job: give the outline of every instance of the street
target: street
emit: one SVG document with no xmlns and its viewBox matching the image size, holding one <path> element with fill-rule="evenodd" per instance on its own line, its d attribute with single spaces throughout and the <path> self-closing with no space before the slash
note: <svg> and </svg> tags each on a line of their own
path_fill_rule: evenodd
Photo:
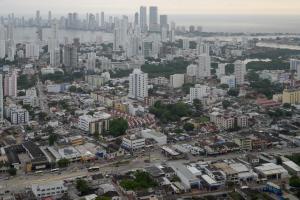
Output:
<svg viewBox="0 0 300 200">
<path fill-rule="evenodd" d="M 25 187 L 29 187 L 33 184 L 42 183 L 52 181 L 64 180 L 68 179 L 100 173 L 95 171 L 94 173 L 88 172 L 86 168 L 82 169 L 78 166 L 75 167 L 71 165 L 67 170 L 62 169 L 61 174 L 56 173 L 52 173 L 45 171 L 45 173 L 37 175 L 38 174 L 28 174 L 26 175 L 13 177 L 8 180 L 1 180 L 1 186 L 9 190 L 14 191 L 22 191 Z M 159 150 L 155 150 L 157 151 L 151 152 L 151 162 L 149 163 L 143 162 L 149 158 L 148 154 L 131 159 L 112 162 L 110 163 L 98 164 L 92 165 L 100 167 L 100 172 L 104 175 L 117 173 L 121 174 L 131 170 L 140 169 L 144 168 L 151 165 L 159 164 L 163 162 L 167 162 L 168 158 L 164 157 Z M 190 158 L 188 161 L 195 162 L 199 160 L 210 161 L 215 161 L 219 160 L 241 158 L 245 155 L 233 153 L 229 154 L 222 155 L 215 157 L 198 156 Z M 300 152 L 300 147 L 296 148 L 280 149 L 272 149 L 263 151 L 267 153 L 282 154 L 290 154 Z M 187 160 L 181 160 L 186 162 Z"/>
</svg>

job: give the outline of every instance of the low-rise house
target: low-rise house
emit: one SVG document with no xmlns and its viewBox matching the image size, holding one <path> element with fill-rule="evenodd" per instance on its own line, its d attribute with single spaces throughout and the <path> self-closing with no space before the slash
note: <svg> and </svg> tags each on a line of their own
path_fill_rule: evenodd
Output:
<svg viewBox="0 0 300 200">
<path fill-rule="evenodd" d="M 46 197 L 51 197 L 55 199 L 59 199 L 61 197 L 66 193 L 67 193 L 67 188 L 64 183 L 63 181 L 55 181 L 53 182 L 49 182 L 42 184 L 33 184 L 31 187 L 31 189 L 34 195 L 37 199 L 42 199 Z"/>
<path fill-rule="evenodd" d="M 260 177 L 270 179 L 276 179 L 276 180 L 280 179 L 284 179 L 288 177 L 288 171 L 281 166 L 273 163 L 266 163 L 264 164 L 263 164 L 254 168 L 254 170 L 258 173 Z"/>
</svg>

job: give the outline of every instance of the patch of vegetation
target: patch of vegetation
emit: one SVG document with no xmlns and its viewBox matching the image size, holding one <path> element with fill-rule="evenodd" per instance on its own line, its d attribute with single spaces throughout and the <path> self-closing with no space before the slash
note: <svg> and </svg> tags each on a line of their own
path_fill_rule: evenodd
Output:
<svg viewBox="0 0 300 200">
<path fill-rule="evenodd" d="M 233 89 L 229 89 L 227 93 L 229 96 L 237 97 L 239 94 L 239 89 L 237 88 L 231 88 Z"/>
<path fill-rule="evenodd" d="M 71 73 L 64 73 L 60 71 L 57 71 L 53 74 L 51 74 L 41 75 L 41 79 L 43 82 L 47 80 L 50 80 L 56 83 L 58 83 L 71 82 L 75 80 L 82 79 L 84 78 L 84 72 L 79 71 Z"/>
<path fill-rule="evenodd" d="M 271 99 L 273 95 L 273 94 L 280 93 L 283 91 L 283 87 L 281 84 L 277 83 L 273 83 L 269 80 L 260 78 L 258 74 L 256 72 L 252 71 L 251 71 L 247 74 L 247 78 L 250 83 L 250 87 L 253 89 L 258 93 L 263 94 L 269 99 Z"/>
<path fill-rule="evenodd" d="M 151 178 L 150 174 L 146 172 L 140 171 L 136 171 L 134 174 L 134 178 L 132 179 L 126 179 L 121 181 L 120 184 L 124 189 L 129 190 L 141 190 L 151 188 L 158 186 L 157 182 Z"/>
<path fill-rule="evenodd" d="M 189 61 L 185 61 L 184 58 L 180 57 L 176 58 L 174 58 L 174 60 L 166 62 L 167 63 L 161 63 L 157 65 L 155 64 L 147 63 L 143 65 L 142 64 L 141 70 L 149 75 L 150 78 L 161 76 L 163 76 L 167 78 L 171 75 L 174 74 L 179 74 L 186 73 L 186 69 L 187 67 L 190 63 Z"/>
<path fill-rule="evenodd" d="M 278 59 L 267 62 L 261 61 L 254 61 L 247 63 L 246 67 L 248 71 L 249 70 L 257 71 L 264 70 L 289 70 L 289 63 L 287 62 L 281 61 L 283 60 L 276 60 Z"/>
<path fill-rule="evenodd" d="M 160 101 L 158 101 L 150 108 L 149 112 L 153 114 L 163 123 L 174 122 L 180 120 L 181 117 L 187 117 L 191 115 L 191 110 L 190 106 L 182 102 L 180 102 L 173 104 L 165 104 Z"/>
<path fill-rule="evenodd" d="M 249 55 L 247 55 L 248 58 L 261 59 L 270 59 L 275 60 L 279 58 L 280 58 L 284 59 L 289 58 L 294 55 L 300 55 L 300 51 L 298 50 L 281 49 L 277 48 L 260 47 L 256 47 L 256 53 L 253 53 Z"/>
<path fill-rule="evenodd" d="M 300 153 L 296 153 L 291 155 L 286 156 L 286 157 L 294 162 L 298 165 L 300 165 Z"/>
<path fill-rule="evenodd" d="M 109 131 L 112 136 L 117 137 L 125 134 L 125 133 L 128 128 L 128 123 L 126 119 L 120 118 L 116 118 L 118 119 L 113 119 L 110 123 Z"/>
<path fill-rule="evenodd" d="M 9 175 L 11 176 L 15 176 L 17 174 L 17 170 L 14 168 L 12 167 L 11 166 L 8 170 Z"/>
<path fill-rule="evenodd" d="M 58 166 L 58 167 L 62 168 L 67 167 L 70 163 L 70 161 L 68 159 L 64 158 L 61 159 L 57 162 Z"/>
<path fill-rule="evenodd" d="M 133 70 L 131 69 L 117 69 L 113 71 L 111 71 L 109 72 L 112 79 L 113 78 L 118 78 L 127 77 L 131 74 Z"/>
<path fill-rule="evenodd" d="M 89 193 L 90 189 L 90 188 L 87 181 L 86 181 L 82 179 L 78 179 L 76 182 L 76 189 L 82 194 L 80 195 L 85 195 Z"/>
<path fill-rule="evenodd" d="M 17 84 L 18 90 L 28 89 L 35 86 L 35 85 L 37 81 L 37 77 L 35 76 L 31 76 L 24 74 L 23 74 L 19 76 L 17 80 Z"/>
<path fill-rule="evenodd" d="M 191 123 L 185 123 L 183 127 L 184 130 L 187 131 L 193 131 L 194 129 L 194 125 Z"/>
</svg>

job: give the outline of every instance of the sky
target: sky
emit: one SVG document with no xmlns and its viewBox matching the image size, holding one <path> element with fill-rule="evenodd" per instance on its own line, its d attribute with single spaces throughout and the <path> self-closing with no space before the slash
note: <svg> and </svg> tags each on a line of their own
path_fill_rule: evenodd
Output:
<svg viewBox="0 0 300 200">
<path fill-rule="evenodd" d="M 5 14 L 13 12 L 17 15 L 20 14 L 33 14 L 39 9 L 44 16 L 48 10 L 52 11 L 53 15 L 58 14 L 64 14 L 68 12 L 78 12 L 80 13 L 105 11 L 106 13 L 117 14 L 127 14 L 137 12 L 141 5 L 149 6 L 154 5 L 159 7 L 159 13 L 162 14 L 228 14 L 232 15 L 236 14 L 239 15 L 243 14 L 248 15 L 300 15 L 300 0 L 0 0 L 0 13 Z"/>
</svg>

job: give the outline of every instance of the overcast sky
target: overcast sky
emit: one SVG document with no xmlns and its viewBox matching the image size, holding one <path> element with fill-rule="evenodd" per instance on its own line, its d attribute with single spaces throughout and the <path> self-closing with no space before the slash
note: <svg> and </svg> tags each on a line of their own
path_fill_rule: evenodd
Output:
<svg viewBox="0 0 300 200">
<path fill-rule="evenodd" d="M 67 12 L 74 11 L 82 13 L 89 12 L 99 12 L 103 10 L 108 13 L 128 14 L 137 11 L 141 5 L 155 5 L 159 7 L 159 13 L 172 14 L 269 14 L 300 15 L 300 0 L 0 0 L 0 14 L 6 14 L 13 11 L 16 15 L 21 14 L 34 14 L 35 10 L 39 9 L 44 14 L 51 9 L 53 14 L 63 14 Z"/>
</svg>

